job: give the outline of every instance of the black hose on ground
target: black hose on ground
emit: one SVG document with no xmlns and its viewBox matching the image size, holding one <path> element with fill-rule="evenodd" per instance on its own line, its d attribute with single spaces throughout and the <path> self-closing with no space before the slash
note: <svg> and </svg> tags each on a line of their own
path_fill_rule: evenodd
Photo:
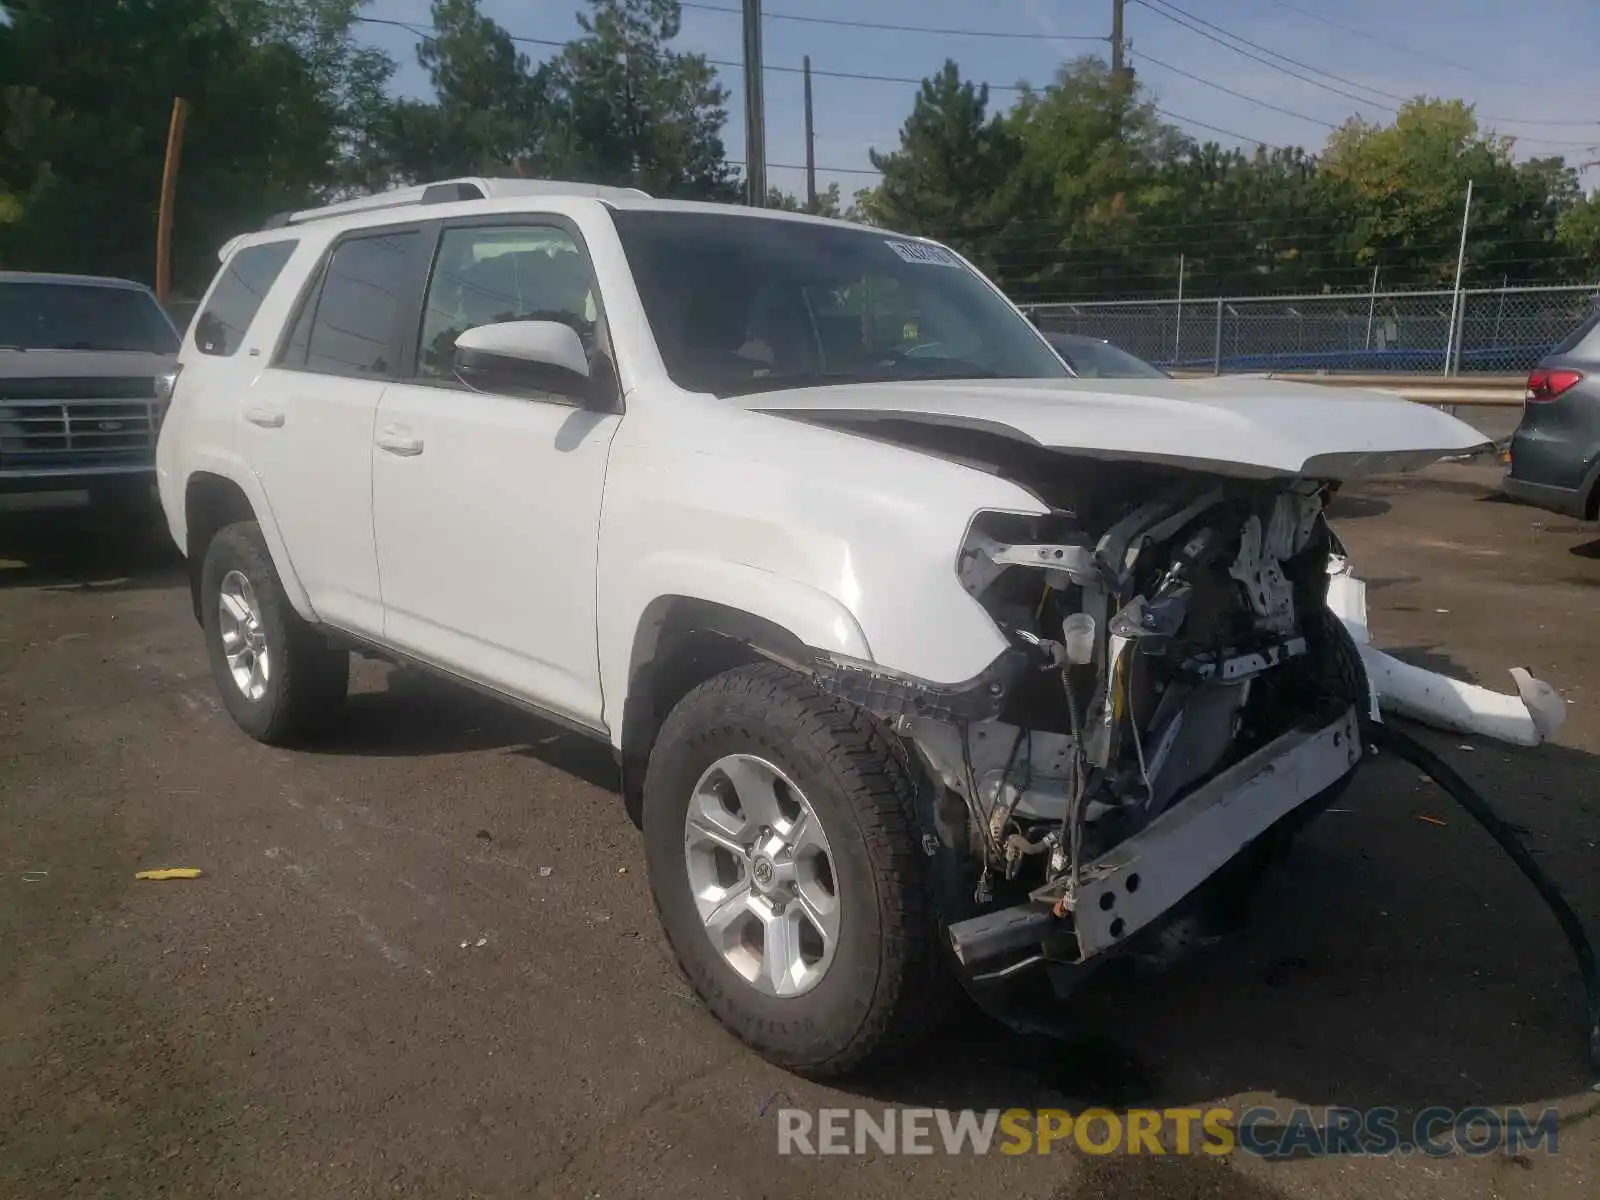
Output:
<svg viewBox="0 0 1600 1200">
<path fill-rule="evenodd" d="M 1580 920 L 1559 889 L 1511 829 L 1483 797 L 1452 768 L 1420 742 L 1391 725 L 1369 720 L 1362 723 L 1366 744 L 1392 752 L 1413 764 L 1440 785 L 1490 834 L 1539 892 L 1561 927 L 1577 961 L 1588 1002 L 1588 1048 L 1591 1067 L 1600 1072 L 1600 973 L 1597 969 L 1595 954 Z"/>
</svg>

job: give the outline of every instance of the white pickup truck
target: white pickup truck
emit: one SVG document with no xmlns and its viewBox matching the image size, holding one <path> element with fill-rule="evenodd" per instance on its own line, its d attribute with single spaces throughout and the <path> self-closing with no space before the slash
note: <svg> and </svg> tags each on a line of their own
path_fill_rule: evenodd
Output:
<svg viewBox="0 0 1600 1200">
<path fill-rule="evenodd" d="M 271 744 L 316 736 L 338 714 L 352 648 L 436 669 L 610 744 L 618 757 L 627 812 L 640 824 L 658 915 L 686 976 L 720 1021 L 771 1061 L 817 1076 L 843 1073 L 912 1043 L 961 982 L 987 1003 L 1027 977 L 1069 986 L 1095 961 L 1175 945 L 1247 891 L 1277 847 L 1345 782 L 1363 753 L 1357 723 L 1370 697 L 1359 648 L 1327 604 L 1333 542 L 1322 509 L 1338 481 L 1421 466 L 1480 445 L 1481 434 L 1439 411 L 1394 399 L 1251 380 L 1079 379 L 994 284 L 945 246 L 876 229 L 771 211 L 655 200 L 633 191 L 544 181 L 452 180 L 289 215 L 232 242 L 184 344 L 158 451 L 159 491 L 172 534 L 190 561 L 193 599 L 224 701 L 243 730 Z"/>
</svg>

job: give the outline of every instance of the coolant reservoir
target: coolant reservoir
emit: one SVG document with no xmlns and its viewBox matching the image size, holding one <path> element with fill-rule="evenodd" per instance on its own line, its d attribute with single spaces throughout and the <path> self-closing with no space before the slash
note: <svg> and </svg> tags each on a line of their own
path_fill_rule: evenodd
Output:
<svg viewBox="0 0 1600 1200">
<path fill-rule="evenodd" d="M 1094 617 L 1086 613 L 1074 613 L 1065 618 L 1063 625 L 1063 639 L 1068 663 L 1079 666 L 1090 664 L 1094 656 L 1096 623 Z"/>
</svg>

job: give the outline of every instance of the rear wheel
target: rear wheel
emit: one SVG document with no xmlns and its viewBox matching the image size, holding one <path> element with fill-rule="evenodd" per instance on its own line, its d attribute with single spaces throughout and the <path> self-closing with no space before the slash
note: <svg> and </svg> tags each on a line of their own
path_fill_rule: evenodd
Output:
<svg viewBox="0 0 1600 1200">
<path fill-rule="evenodd" d="M 257 524 L 242 521 L 220 530 L 209 543 L 202 568 L 201 608 L 210 663 L 221 697 L 237 724 L 252 737 L 267 744 L 289 744 L 325 729 L 339 713 L 348 688 L 349 655 L 300 619 L 287 599 Z"/>
<path fill-rule="evenodd" d="M 953 984 L 944 958 L 926 858 L 914 829 L 912 779 L 892 741 L 872 717 L 811 687 L 801 675 L 762 664 L 728 671 L 691 692 L 671 713 L 658 736 L 645 779 L 643 825 L 651 888 L 665 933 L 689 982 L 720 1022 L 764 1057 L 785 1068 L 818 1077 L 839 1075 L 905 1050 L 945 1012 Z"/>
</svg>

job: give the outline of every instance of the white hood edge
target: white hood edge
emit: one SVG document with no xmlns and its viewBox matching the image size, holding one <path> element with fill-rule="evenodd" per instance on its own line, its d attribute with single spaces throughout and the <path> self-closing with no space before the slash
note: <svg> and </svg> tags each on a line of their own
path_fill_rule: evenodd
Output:
<svg viewBox="0 0 1600 1200">
<path fill-rule="evenodd" d="M 1420 468 L 1445 457 L 1488 447 L 1491 440 L 1469 425 L 1434 408 L 1385 394 L 1264 380 L 1220 377 L 1202 380 L 965 380 L 839 385 L 755 394 L 737 401 L 749 410 L 802 417 L 844 427 L 879 421 L 905 421 L 985 431 L 1043 447 L 1096 458 L 1161 463 L 1238 477 L 1300 476 L 1340 480 Z"/>
</svg>

